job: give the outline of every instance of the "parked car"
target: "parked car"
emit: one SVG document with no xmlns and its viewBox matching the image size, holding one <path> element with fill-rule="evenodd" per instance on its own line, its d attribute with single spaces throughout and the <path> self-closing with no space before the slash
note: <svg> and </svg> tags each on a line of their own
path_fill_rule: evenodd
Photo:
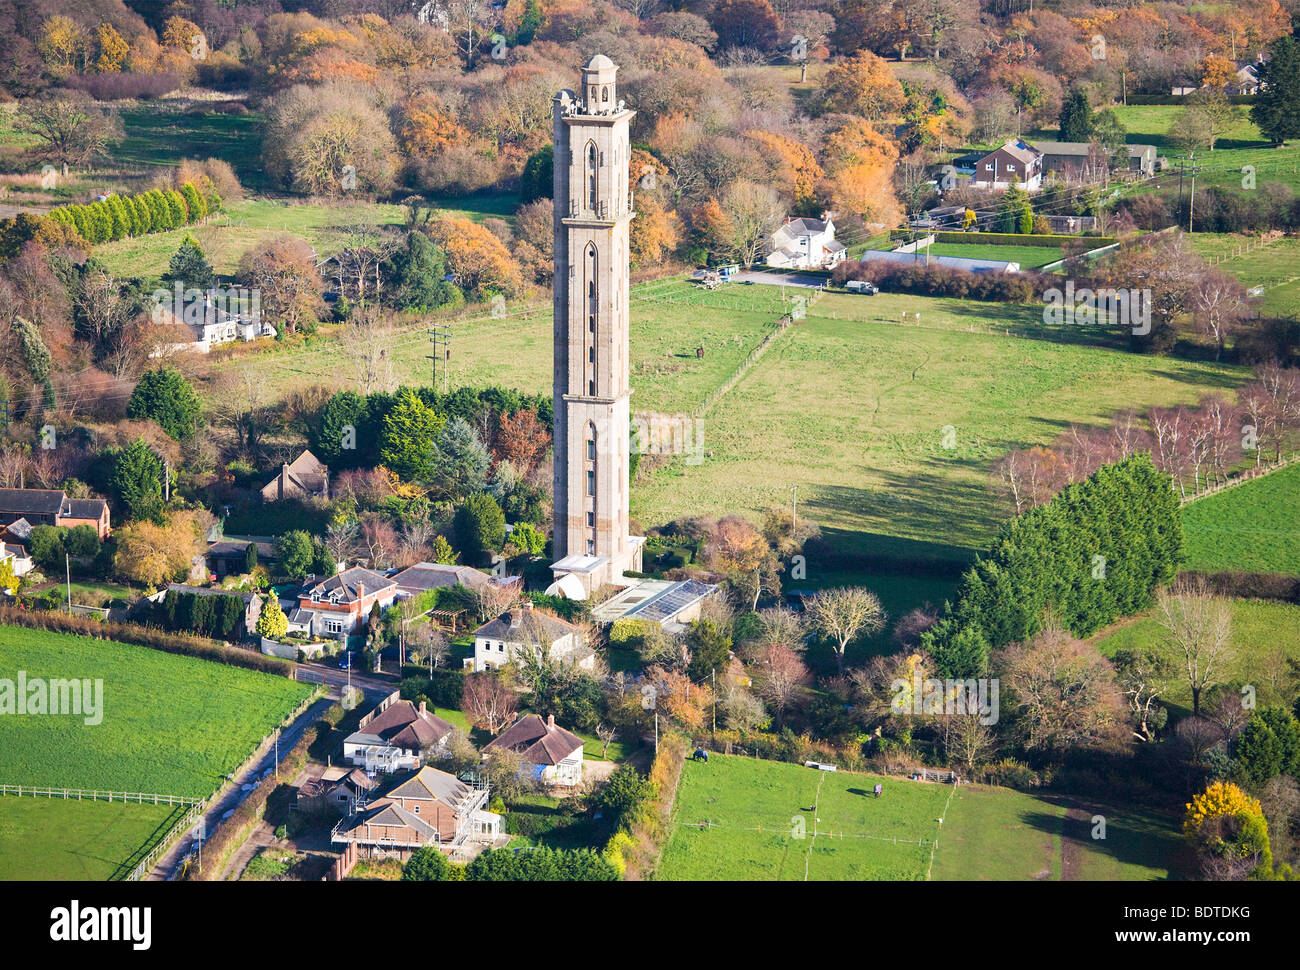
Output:
<svg viewBox="0 0 1300 970">
<path fill-rule="evenodd" d="M 342 670 L 348 670 L 351 666 L 350 660 L 351 656 L 351 651 L 345 651 L 339 661 L 338 668 Z"/>
</svg>

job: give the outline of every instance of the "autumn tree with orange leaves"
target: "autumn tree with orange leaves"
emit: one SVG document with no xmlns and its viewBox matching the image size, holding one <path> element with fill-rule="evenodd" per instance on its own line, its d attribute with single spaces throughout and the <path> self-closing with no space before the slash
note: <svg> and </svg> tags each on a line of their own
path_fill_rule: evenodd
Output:
<svg viewBox="0 0 1300 970">
<path fill-rule="evenodd" d="M 826 139 L 824 154 L 825 177 L 823 194 L 836 210 L 856 214 L 869 224 L 895 226 L 901 221 L 902 211 L 895 193 L 893 176 L 898 157 L 897 148 L 868 122 L 854 117 Z"/>
</svg>

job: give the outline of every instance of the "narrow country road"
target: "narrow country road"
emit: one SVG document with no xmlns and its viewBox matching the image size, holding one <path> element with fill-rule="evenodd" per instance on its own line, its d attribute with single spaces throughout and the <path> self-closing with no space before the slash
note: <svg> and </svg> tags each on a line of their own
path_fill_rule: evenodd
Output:
<svg viewBox="0 0 1300 970">
<path fill-rule="evenodd" d="M 203 817 L 207 832 L 214 831 L 224 813 L 236 807 L 248 793 L 240 787 L 245 784 L 257 784 L 264 772 L 276 764 L 276 746 L 272 745 L 263 755 L 225 787 L 208 805 Z M 305 730 L 315 723 L 338 699 L 339 691 L 333 690 L 314 703 L 287 728 L 281 732 L 278 748 L 281 757 L 286 756 L 300 738 Z M 165 881 L 173 878 L 181 860 L 193 841 L 187 833 L 158 862 L 148 877 L 149 881 Z"/>
</svg>

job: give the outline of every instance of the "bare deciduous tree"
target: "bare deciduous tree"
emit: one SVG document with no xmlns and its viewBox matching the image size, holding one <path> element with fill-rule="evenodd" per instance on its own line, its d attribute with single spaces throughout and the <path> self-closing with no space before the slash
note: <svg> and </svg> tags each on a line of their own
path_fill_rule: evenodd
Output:
<svg viewBox="0 0 1300 970">
<path fill-rule="evenodd" d="M 1193 697 L 1193 716 L 1199 716 L 1202 692 L 1215 683 L 1235 655 L 1231 632 L 1231 606 L 1227 600 L 1216 595 L 1202 577 L 1194 580 L 1181 580 L 1171 589 L 1162 589 L 1157 596 L 1157 618 L 1167 631 L 1169 639 L 1181 660 L 1181 666 Z"/>
<path fill-rule="evenodd" d="M 808 600 L 807 611 L 810 625 L 819 635 L 830 641 L 835 651 L 838 669 L 843 674 L 846 647 L 858 637 L 873 635 L 883 629 L 887 617 L 877 596 L 863 587 L 842 587 L 821 591 Z"/>
</svg>

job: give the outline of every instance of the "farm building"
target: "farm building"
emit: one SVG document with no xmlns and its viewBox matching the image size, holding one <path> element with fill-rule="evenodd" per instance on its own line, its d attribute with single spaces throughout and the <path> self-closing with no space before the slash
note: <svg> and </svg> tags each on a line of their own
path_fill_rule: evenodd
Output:
<svg viewBox="0 0 1300 970">
<path fill-rule="evenodd" d="M 1064 178 L 1085 176 L 1097 166 L 1105 166 L 1101 174 L 1105 175 L 1111 162 L 1089 142 L 1052 142 L 1042 141 L 1035 146 L 1043 155 L 1043 172 Z M 1129 170 L 1143 177 L 1149 177 L 1155 173 L 1158 151 L 1154 145 L 1131 144 L 1127 146 Z"/>
</svg>

